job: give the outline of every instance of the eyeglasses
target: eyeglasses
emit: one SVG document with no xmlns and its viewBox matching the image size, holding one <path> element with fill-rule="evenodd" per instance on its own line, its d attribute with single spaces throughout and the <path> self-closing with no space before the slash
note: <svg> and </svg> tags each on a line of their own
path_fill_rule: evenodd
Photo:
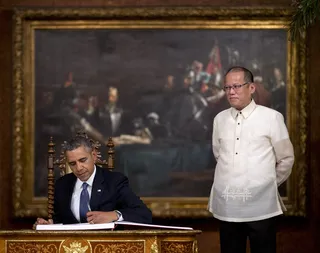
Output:
<svg viewBox="0 0 320 253">
<path fill-rule="evenodd" d="M 249 82 L 247 82 L 243 84 L 239 84 L 224 86 L 223 89 L 225 92 L 230 91 L 232 89 L 236 90 L 235 91 L 239 89 L 247 84 L 251 83 Z"/>
</svg>

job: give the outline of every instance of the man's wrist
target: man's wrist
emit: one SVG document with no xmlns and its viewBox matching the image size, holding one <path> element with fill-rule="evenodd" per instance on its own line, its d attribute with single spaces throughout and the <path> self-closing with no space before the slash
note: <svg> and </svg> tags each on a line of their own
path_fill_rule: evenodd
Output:
<svg viewBox="0 0 320 253">
<path fill-rule="evenodd" d="M 118 221 L 122 215 L 121 212 L 120 212 L 117 210 L 113 211 L 116 213 L 116 217 L 117 217 L 115 221 Z"/>
</svg>

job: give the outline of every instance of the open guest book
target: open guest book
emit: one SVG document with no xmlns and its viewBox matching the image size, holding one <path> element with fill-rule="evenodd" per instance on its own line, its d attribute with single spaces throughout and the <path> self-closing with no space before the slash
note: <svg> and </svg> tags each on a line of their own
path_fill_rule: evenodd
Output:
<svg viewBox="0 0 320 253">
<path fill-rule="evenodd" d="M 147 224 L 139 223 L 124 221 L 114 221 L 116 222 L 97 224 L 82 223 L 72 224 L 48 224 L 38 225 L 36 226 L 36 230 L 40 231 L 65 230 L 102 230 L 113 229 L 118 225 L 124 225 L 133 226 L 146 227 L 162 229 L 166 229 L 187 230 L 193 230 L 193 228 L 189 227 L 166 226 L 161 225 Z"/>
</svg>

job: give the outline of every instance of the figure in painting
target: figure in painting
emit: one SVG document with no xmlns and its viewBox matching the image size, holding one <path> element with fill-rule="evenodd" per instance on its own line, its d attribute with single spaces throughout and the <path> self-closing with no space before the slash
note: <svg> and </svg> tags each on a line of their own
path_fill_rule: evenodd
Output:
<svg viewBox="0 0 320 253">
<path fill-rule="evenodd" d="M 105 136 L 118 136 L 121 132 L 120 130 L 122 126 L 123 120 L 123 110 L 118 104 L 119 95 L 118 93 L 118 89 L 114 87 L 110 87 L 109 89 L 108 96 L 108 100 L 107 104 L 102 107 L 100 112 L 99 115 L 101 123 L 100 132 Z"/>
</svg>

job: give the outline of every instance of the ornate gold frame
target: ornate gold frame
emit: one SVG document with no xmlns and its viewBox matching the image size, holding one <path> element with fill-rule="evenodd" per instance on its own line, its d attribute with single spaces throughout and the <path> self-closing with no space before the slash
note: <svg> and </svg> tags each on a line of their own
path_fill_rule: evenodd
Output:
<svg viewBox="0 0 320 253">
<path fill-rule="evenodd" d="M 49 27 L 53 28 L 77 26 L 77 28 L 95 28 L 99 27 L 118 28 L 156 28 L 208 29 L 212 28 L 225 29 L 287 29 L 292 12 L 287 9 L 260 8 L 262 9 L 240 8 L 217 9 L 205 7 L 190 7 L 176 8 L 163 7 L 159 8 L 115 8 L 105 9 L 101 8 L 77 9 L 72 8 L 52 9 L 15 9 L 14 24 L 13 50 L 14 56 L 13 79 L 13 165 L 14 172 L 13 189 L 14 217 L 21 217 L 46 216 L 46 198 L 35 198 L 33 194 L 34 138 L 34 72 L 32 58 L 34 48 L 32 36 L 35 29 L 41 27 Z M 287 215 L 294 216 L 306 216 L 306 184 L 307 164 L 306 160 L 307 148 L 307 101 L 306 66 L 306 54 L 305 33 L 300 38 L 293 42 L 288 40 L 287 45 L 287 81 L 288 85 L 287 100 L 287 122 L 290 134 L 295 148 L 296 160 L 292 175 L 287 183 L 288 196 L 282 198 L 288 209 Z M 206 211 L 207 203 L 207 198 L 144 198 L 156 217 L 208 217 L 211 215 Z"/>
</svg>

